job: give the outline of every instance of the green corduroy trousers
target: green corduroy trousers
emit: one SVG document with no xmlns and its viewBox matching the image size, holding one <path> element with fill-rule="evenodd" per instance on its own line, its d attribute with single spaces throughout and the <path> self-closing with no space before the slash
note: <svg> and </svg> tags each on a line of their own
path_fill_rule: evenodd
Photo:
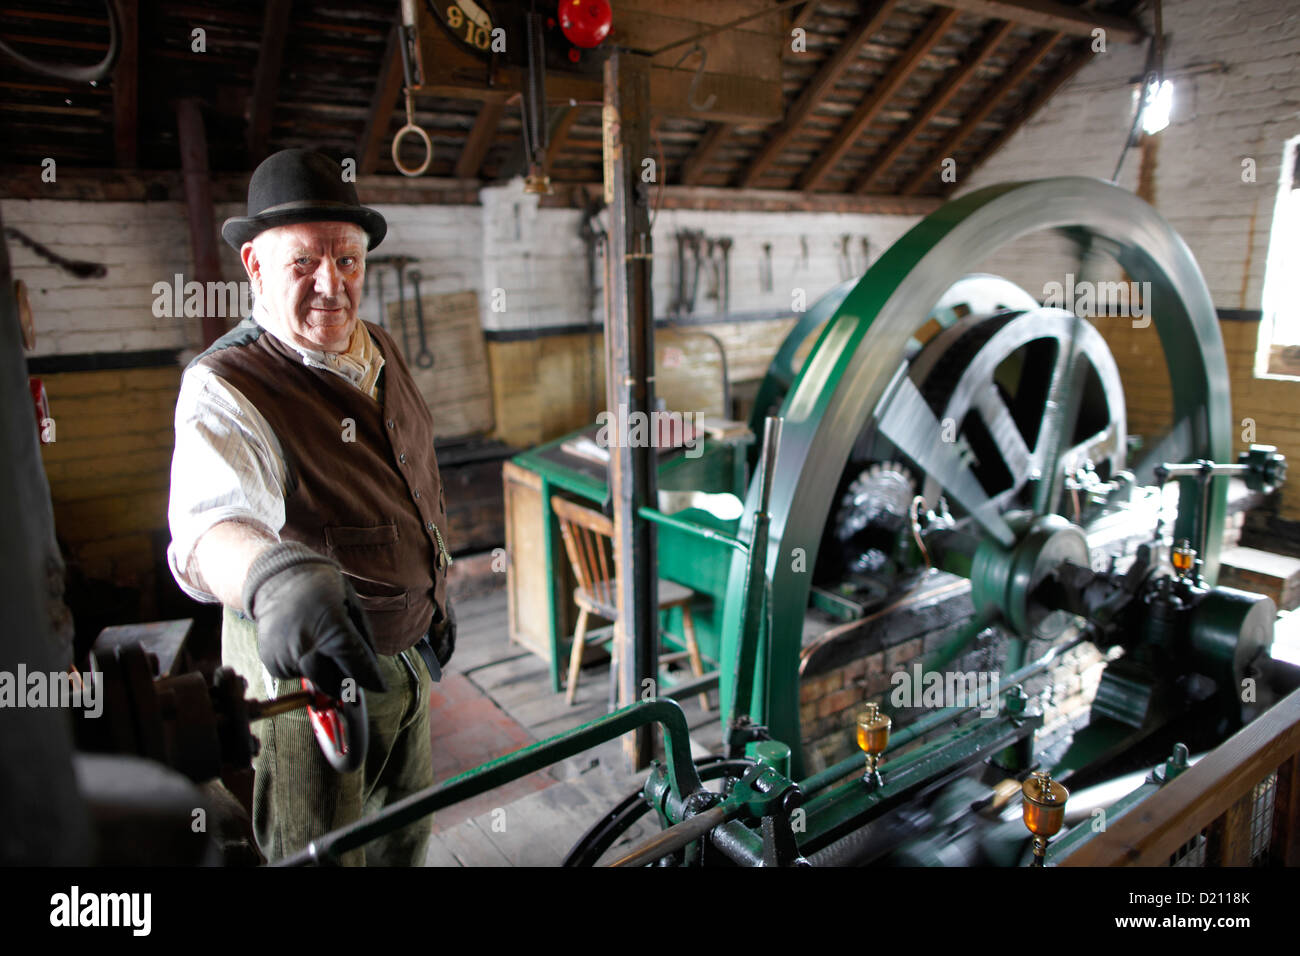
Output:
<svg viewBox="0 0 1300 956">
<path fill-rule="evenodd" d="M 378 655 L 379 669 L 389 688 L 386 693 L 365 692 L 369 723 L 369 746 L 363 766 L 349 773 L 338 774 L 319 750 L 305 710 L 290 712 L 253 725 L 262 747 L 254 762 L 253 829 L 261 851 L 272 862 L 305 848 L 313 838 L 362 818 L 433 784 L 429 702 L 432 680 L 419 654 L 412 649 L 394 656 Z M 275 679 L 265 670 L 257 649 L 256 628 L 251 619 L 227 607 L 223 614 L 222 660 L 249 682 L 248 696 L 277 697 L 302 689 L 300 680 Z M 431 814 L 350 852 L 342 857 L 343 865 L 422 866 L 432 828 Z"/>
</svg>

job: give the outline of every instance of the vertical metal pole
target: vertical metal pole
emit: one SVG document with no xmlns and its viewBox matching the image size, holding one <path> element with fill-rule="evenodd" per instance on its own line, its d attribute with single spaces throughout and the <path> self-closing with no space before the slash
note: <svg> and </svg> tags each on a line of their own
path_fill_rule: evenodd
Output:
<svg viewBox="0 0 1300 956">
<path fill-rule="evenodd" d="M 618 579 L 616 639 L 619 650 L 619 701 L 625 706 L 641 697 L 645 680 L 658 680 L 658 638 L 656 538 L 653 526 L 637 516 L 639 507 L 656 502 L 656 474 L 649 415 L 654 411 L 653 376 L 653 333 L 648 189 L 641 182 L 642 159 L 649 156 L 649 59 L 643 56 L 614 49 L 604 67 L 603 145 L 605 199 L 611 210 L 606 262 L 607 310 L 605 336 L 610 449 L 608 484 L 613 504 L 614 541 Z M 651 728 L 644 726 L 624 737 L 624 753 L 633 770 L 647 766 L 652 756 Z M 646 415 L 645 441 L 629 442 L 630 424 Z"/>
</svg>

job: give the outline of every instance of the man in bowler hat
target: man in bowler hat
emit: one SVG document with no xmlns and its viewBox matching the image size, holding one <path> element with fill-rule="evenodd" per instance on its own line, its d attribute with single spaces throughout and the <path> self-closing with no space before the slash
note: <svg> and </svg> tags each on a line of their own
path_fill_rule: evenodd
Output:
<svg viewBox="0 0 1300 956">
<path fill-rule="evenodd" d="M 183 375 L 177 407 L 169 513 L 169 565 L 180 586 L 195 599 L 223 604 L 222 660 L 249 681 L 252 695 L 276 697 L 301 689 L 303 677 L 334 698 L 349 700 L 363 687 L 370 733 L 366 758 L 358 769 L 340 773 L 323 757 L 304 710 L 282 714 L 255 727 L 262 747 L 254 762 L 253 825 L 259 846 L 270 861 L 294 853 L 321 835 L 433 784 L 428 697 L 455 645 L 455 622 L 446 594 L 445 500 L 434 451 L 432 418 L 393 339 L 383 329 L 357 317 L 367 255 L 386 235 L 385 219 L 362 204 L 336 162 L 319 152 L 288 148 L 261 162 L 249 184 L 247 215 L 225 221 L 222 236 L 239 253 L 255 294 L 253 313 L 194 360 Z M 432 821 L 426 817 L 344 856 L 348 864 L 422 864 Z"/>
</svg>

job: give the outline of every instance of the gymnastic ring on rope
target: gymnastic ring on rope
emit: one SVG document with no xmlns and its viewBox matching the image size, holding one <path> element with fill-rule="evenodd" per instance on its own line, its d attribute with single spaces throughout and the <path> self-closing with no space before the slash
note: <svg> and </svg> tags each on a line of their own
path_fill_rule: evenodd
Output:
<svg viewBox="0 0 1300 956">
<path fill-rule="evenodd" d="M 414 123 L 409 122 L 398 130 L 393 140 L 391 152 L 394 164 L 400 173 L 409 177 L 419 176 L 425 172 L 431 163 L 433 149 L 431 140 L 427 132 Z M 416 133 L 423 142 L 426 151 L 423 163 L 414 168 L 403 167 L 399 157 L 399 145 L 404 136 L 412 132 Z"/>
</svg>

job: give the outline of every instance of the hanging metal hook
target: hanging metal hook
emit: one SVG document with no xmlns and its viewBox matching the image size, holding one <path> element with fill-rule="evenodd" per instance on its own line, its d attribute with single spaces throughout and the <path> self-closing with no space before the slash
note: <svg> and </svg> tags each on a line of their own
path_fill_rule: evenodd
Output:
<svg viewBox="0 0 1300 956">
<path fill-rule="evenodd" d="M 675 68 L 679 68 L 693 55 L 698 53 L 700 57 L 699 65 L 694 74 L 688 93 L 688 104 L 694 111 L 701 112 L 712 109 L 717 99 L 716 94 L 712 93 L 703 103 L 697 101 L 699 85 L 703 77 L 707 61 L 707 53 L 701 45 L 697 43 L 683 54 L 677 63 Z"/>
</svg>

